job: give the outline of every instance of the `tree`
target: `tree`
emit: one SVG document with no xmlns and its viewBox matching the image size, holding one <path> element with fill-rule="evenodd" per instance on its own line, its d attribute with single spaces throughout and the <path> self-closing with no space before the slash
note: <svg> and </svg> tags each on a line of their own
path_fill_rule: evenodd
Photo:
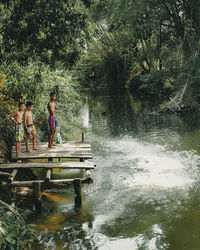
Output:
<svg viewBox="0 0 200 250">
<path fill-rule="evenodd" d="M 2 37 L 0 41 L 1 45 L 1 61 L 5 61 L 6 58 L 10 62 L 16 60 L 22 63 L 28 63 L 30 58 L 53 65 L 57 62 L 61 62 L 67 67 L 73 65 L 79 57 L 81 49 L 84 47 L 85 39 L 87 35 L 86 8 L 90 6 L 90 2 L 86 0 L 80 1 L 82 0 L 56 0 L 58 1 L 51 0 L 47 1 L 41 0 L 18 0 L 14 1 L 4 0 L 0 0 L 1 6 L 0 10 L 1 20 L 0 31 Z"/>
</svg>

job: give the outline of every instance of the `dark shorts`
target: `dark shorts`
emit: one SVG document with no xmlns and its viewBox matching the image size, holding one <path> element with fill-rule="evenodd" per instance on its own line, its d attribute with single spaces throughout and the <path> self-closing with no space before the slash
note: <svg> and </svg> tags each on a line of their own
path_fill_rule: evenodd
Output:
<svg viewBox="0 0 200 250">
<path fill-rule="evenodd" d="M 58 122 L 56 116 L 49 116 L 49 123 L 50 129 L 54 129 L 58 127 Z"/>
</svg>

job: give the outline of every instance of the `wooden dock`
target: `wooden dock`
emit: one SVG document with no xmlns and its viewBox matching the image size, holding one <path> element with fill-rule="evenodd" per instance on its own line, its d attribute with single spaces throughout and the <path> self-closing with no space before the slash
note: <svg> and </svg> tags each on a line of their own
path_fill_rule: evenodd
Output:
<svg viewBox="0 0 200 250">
<path fill-rule="evenodd" d="M 58 158 L 56 159 L 66 158 L 86 159 L 92 159 L 91 146 L 89 143 L 85 142 L 70 142 L 62 144 L 58 144 L 57 146 L 52 148 L 48 148 L 48 144 L 45 142 L 46 143 L 41 143 L 37 144 L 37 146 L 39 150 L 33 150 L 30 152 L 26 152 L 25 148 L 25 144 L 22 144 L 22 153 L 25 155 L 19 158 L 16 157 L 16 151 L 15 146 L 13 146 L 12 151 L 12 159 L 15 160 L 19 160 L 19 159 L 23 160 L 30 159 L 49 159 L 49 158 L 53 159 Z"/>
<path fill-rule="evenodd" d="M 52 148 L 48 148 L 48 143 L 46 142 L 37 144 L 38 150 L 33 150 L 30 152 L 26 152 L 25 144 L 22 144 L 22 150 L 23 156 L 19 157 L 16 157 L 16 150 L 14 145 L 12 151 L 12 163 L 6 163 L 0 164 L 0 186 L 12 188 L 13 187 L 29 187 L 34 189 L 35 202 L 37 210 L 41 210 L 42 204 L 42 196 L 41 194 L 43 190 L 50 189 L 56 187 L 65 187 L 71 185 L 74 187 L 75 199 L 75 208 L 80 208 L 82 203 L 81 196 L 81 184 L 86 183 L 91 183 L 93 182 L 90 176 L 91 175 L 90 170 L 95 168 L 95 166 L 92 162 L 87 160 L 92 159 L 91 147 L 90 143 L 82 141 L 83 142 L 68 142 L 63 144 L 59 144 Z M 53 179 L 53 169 L 74 169 L 85 170 L 86 175 L 85 178 L 63 179 Z M 46 173 L 46 177 L 42 179 L 36 178 L 32 172 L 33 169 L 45 169 Z M 28 180 L 19 179 L 20 173 L 25 173 Z"/>
</svg>

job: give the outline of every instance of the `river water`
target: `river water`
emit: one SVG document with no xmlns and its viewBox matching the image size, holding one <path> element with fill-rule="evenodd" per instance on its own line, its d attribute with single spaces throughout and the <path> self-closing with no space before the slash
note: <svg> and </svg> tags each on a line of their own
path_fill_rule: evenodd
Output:
<svg viewBox="0 0 200 250">
<path fill-rule="evenodd" d="M 82 250 L 86 249 L 113 250 L 154 250 L 158 249 L 191 250 L 200 250 L 200 173 L 199 169 L 200 137 L 200 117 L 199 113 L 175 114 L 157 114 L 156 109 L 148 103 L 139 101 L 128 92 L 126 96 L 89 95 L 81 111 L 83 121 L 88 130 L 87 139 L 92 143 L 93 161 L 97 166 L 92 172 L 93 184 L 82 186 L 83 206 L 79 212 L 74 212 L 74 200 L 73 189 L 55 190 L 45 193 L 44 210 L 41 215 L 36 215 L 32 219 L 40 232 L 39 243 L 34 249 L 63 249 Z M 69 171 L 56 172 L 53 174 L 61 177 L 82 176 L 84 173 Z"/>
</svg>

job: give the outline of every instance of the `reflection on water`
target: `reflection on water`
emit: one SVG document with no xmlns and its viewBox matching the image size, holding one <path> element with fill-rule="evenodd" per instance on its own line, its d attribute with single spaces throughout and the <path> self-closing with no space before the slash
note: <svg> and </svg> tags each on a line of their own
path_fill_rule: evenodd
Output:
<svg viewBox="0 0 200 250">
<path fill-rule="evenodd" d="M 79 213 L 74 212 L 73 201 L 73 190 L 54 190 L 50 193 L 45 193 L 45 208 L 43 214 L 35 219 L 38 227 L 41 231 L 40 242 L 34 249 L 96 249 L 105 250 L 138 249 L 152 250 L 157 249 L 194 250 L 199 249 L 200 243 L 200 175 L 199 171 L 200 133 L 200 115 L 191 113 L 183 115 L 166 114 L 158 115 L 148 103 L 143 103 L 133 97 L 128 93 L 125 97 L 113 96 L 90 96 L 82 110 L 85 125 L 90 128 L 90 134 L 88 138 L 92 143 L 94 157 L 93 161 L 97 164 L 96 170 L 92 172 L 94 183 L 90 185 L 86 185 L 82 188 L 83 198 L 83 207 Z M 64 171 L 65 178 L 72 173 Z"/>
<path fill-rule="evenodd" d="M 60 204 L 68 202 L 70 200 L 66 198 L 68 197 L 64 196 L 64 197 L 60 195 L 51 193 L 42 192 L 42 196 L 44 196 L 51 200 L 52 201 L 58 203 L 62 203 Z"/>
</svg>

